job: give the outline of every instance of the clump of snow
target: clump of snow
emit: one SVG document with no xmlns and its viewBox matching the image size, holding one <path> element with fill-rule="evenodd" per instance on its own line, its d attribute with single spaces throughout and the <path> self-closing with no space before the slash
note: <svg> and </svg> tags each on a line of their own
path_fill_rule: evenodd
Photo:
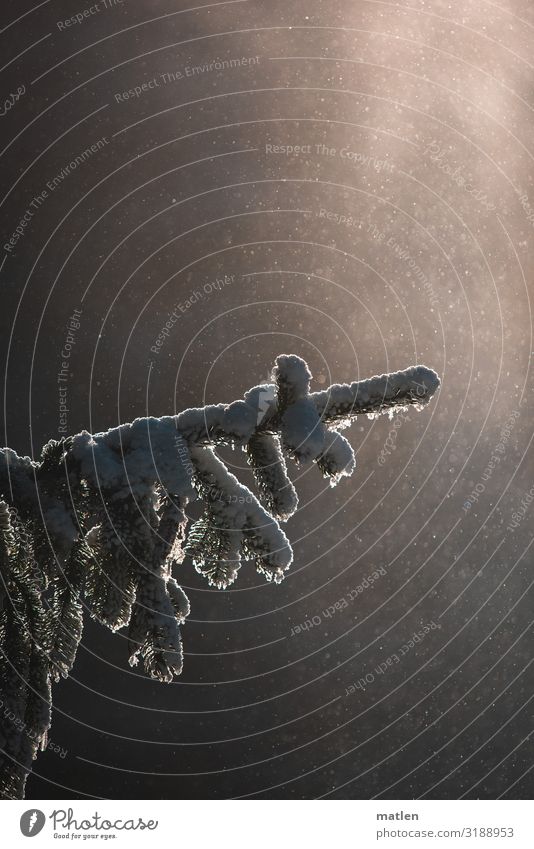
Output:
<svg viewBox="0 0 534 849">
<path fill-rule="evenodd" d="M 402 371 L 373 377 L 369 379 L 348 384 L 335 384 L 320 392 L 313 393 L 311 397 L 323 421 L 335 421 L 338 428 L 338 420 L 348 423 L 357 415 L 366 414 L 372 417 L 385 413 L 397 412 L 412 404 L 418 411 L 426 405 L 440 384 L 437 374 L 432 370 L 424 366 L 414 366 Z"/>
<path fill-rule="evenodd" d="M 62 505 L 58 504 L 54 504 L 43 509 L 43 517 L 47 530 L 54 538 L 56 542 L 62 541 L 68 549 L 74 543 L 78 536 L 78 531 L 73 522 L 71 513 Z"/>
<path fill-rule="evenodd" d="M 176 429 L 183 437 L 187 442 L 197 444 L 208 443 L 214 441 L 214 434 L 221 431 L 223 423 L 226 405 L 222 404 L 216 405 L 209 405 L 202 408 L 192 408 L 185 411 L 176 416 L 174 420 Z"/>
<path fill-rule="evenodd" d="M 285 406 L 293 403 L 308 396 L 310 387 L 310 383 L 312 376 L 307 364 L 303 359 L 295 355 L 281 355 L 276 358 L 276 362 L 272 372 L 272 377 L 278 386 L 279 406 Z"/>
<path fill-rule="evenodd" d="M 219 527 L 223 530 L 243 531 L 244 541 L 244 554 L 256 559 L 258 568 L 266 575 L 267 579 L 281 580 L 284 571 L 288 569 L 292 561 L 292 550 L 288 540 L 278 523 L 261 505 L 249 489 L 240 483 L 235 476 L 231 474 L 211 449 L 191 448 L 191 455 L 196 468 L 201 487 L 201 495 L 207 498 L 210 512 Z"/>
<path fill-rule="evenodd" d="M 227 438 L 233 439 L 237 442 L 243 442 L 249 439 L 257 425 L 257 415 L 255 409 L 249 405 L 246 401 L 237 401 L 227 406 L 225 410 L 222 422 L 222 429 Z"/>
<path fill-rule="evenodd" d="M 330 486 L 336 486 L 343 476 L 351 476 L 355 469 L 356 465 L 355 455 L 351 445 L 341 434 L 336 431 L 327 431 L 326 443 L 326 447 L 320 458 L 318 458 L 317 463 L 322 473 L 330 479 Z"/>
<path fill-rule="evenodd" d="M 280 438 L 276 435 L 268 433 L 256 433 L 249 441 L 246 446 L 249 464 L 252 468 L 261 503 L 265 506 L 269 514 L 280 521 L 287 521 L 294 513 L 298 506 L 298 495 L 287 473 L 287 468 L 281 445 Z"/>
<path fill-rule="evenodd" d="M 113 492 L 112 499 L 122 499 L 132 494 L 141 496 L 156 483 L 160 483 L 168 491 L 179 495 L 192 497 L 194 493 L 191 483 L 191 464 L 187 444 L 177 431 L 174 417 L 137 419 L 131 424 L 92 436 L 85 431 L 73 438 L 72 455 L 80 463 L 81 476 L 97 488 Z"/>
<path fill-rule="evenodd" d="M 325 429 L 321 422 L 315 406 L 309 399 L 300 399 L 287 407 L 282 416 L 281 423 L 281 437 L 283 448 L 292 458 L 301 463 L 312 461 L 323 452 L 325 440 Z"/>
</svg>

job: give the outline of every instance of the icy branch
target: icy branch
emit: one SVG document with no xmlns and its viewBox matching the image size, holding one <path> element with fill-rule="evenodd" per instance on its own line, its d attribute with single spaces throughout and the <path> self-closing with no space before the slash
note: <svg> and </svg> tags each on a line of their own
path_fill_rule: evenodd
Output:
<svg viewBox="0 0 534 849">
<path fill-rule="evenodd" d="M 250 562 L 267 581 L 281 582 L 294 556 L 281 524 L 297 510 L 298 497 L 288 475 L 286 460 L 301 464 L 313 462 L 332 486 L 355 471 L 354 450 L 339 430 L 360 415 L 392 414 L 410 405 L 422 410 L 440 385 L 436 373 L 423 366 L 310 393 L 311 374 L 305 361 L 294 355 L 278 356 L 270 383 L 253 387 L 239 401 L 187 410 L 175 416 L 141 418 L 99 434 L 83 433 L 45 446 L 38 462 L 6 449 L 0 450 L 0 676 L 2 705 L 9 706 L 0 723 L 0 794 L 7 797 L 22 795 L 25 778 L 39 746 L 44 745 L 50 721 L 50 684 L 71 670 L 82 633 L 84 609 L 113 631 L 127 626 L 131 665 L 142 661 L 145 671 L 156 680 L 171 681 L 182 669 L 181 627 L 189 612 L 189 602 L 172 573 L 189 554 L 198 572 L 220 590 L 233 583 L 243 563 Z M 216 453 L 221 444 L 244 450 L 258 491 L 258 497 L 231 474 Z M 202 516 L 187 531 L 186 504 L 198 498 L 205 504 Z"/>
</svg>

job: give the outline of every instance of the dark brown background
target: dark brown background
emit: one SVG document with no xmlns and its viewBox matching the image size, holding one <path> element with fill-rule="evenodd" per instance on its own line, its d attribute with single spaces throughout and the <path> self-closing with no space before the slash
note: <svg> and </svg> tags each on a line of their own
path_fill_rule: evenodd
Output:
<svg viewBox="0 0 534 849">
<path fill-rule="evenodd" d="M 1 101 L 23 85 L 27 91 L 0 120 L 1 244 L 7 242 L 31 202 L 75 156 L 104 136 L 109 143 L 71 172 L 39 208 L 1 270 L 4 443 L 35 457 L 44 441 L 59 434 L 58 374 L 69 315 L 83 310 L 69 366 L 68 431 L 101 430 L 138 416 L 166 414 L 209 401 L 230 401 L 267 376 L 276 353 L 293 352 L 306 357 L 320 386 L 424 362 L 442 375 L 442 392 L 426 411 L 401 423 L 391 455 L 377 462 L 393 423 L 364 420 L 347 433 L 358 454 L 358 473 L 331 491 L 312 468 L 295 473 L 302 506 L 286 528 L 295 549 L 295 564 L 283 586 L 268 586 L 245 567 L 231 592 L 212 592 L 186 562 L 178 576 L 192 600 L 192 614 L 184 630 L 186 661 L 183 677 L 171 686 L 157 685 L 127 666 L 125 641 L 88 620 L 74 675 L 56 687 L 52 740 L 66 755 L 49 750 L 37 760 L 28 798 L 401 797 L 529 798 L 532 794 L 532 541 L 533 505 L 514 531 L 506 530 L 532 485 L 531 275 L 534 192 L 532 177 L 534 16 L 529 2 L 365 2 L 361 0 L 247 0 L 194 6 L 181 0 L 124 1 L 62 31 L 56 24 L 92 4 L 3 2 Z M 161 84 L 124 103 L 114 95 L 187 66 L 252 56 L 259 62 Z M 398 651 L 420 625 L 433 621 L 441 625 L 363 692 L 345 696 L 346 688 Z M 234 281 L 186 308 L 157 355 L 150 350 L 173 309 L 210 281 L 235 274 Z M 465 504 L 482 478 L 512 411 L 520 413 L 477 503 Z M 329 620 L 321 614 L 380 566 L 387 573 Z M 267 145 L 311 145 L 311 152 L 289 156 L 265 152 Z M 319 614 L 322 624 L 293 637 L 292 628 Z M 353 217 L 350 227 L 325 217 L 320 210 Z M 235 470 L 244 464 L 241 455 L 225 454 Z M 358 155 L 356 164 L 340 156 L 344 147 Z M 320 143 L 336 150 L 332 157 L 316 152 Z"/>
</svg>

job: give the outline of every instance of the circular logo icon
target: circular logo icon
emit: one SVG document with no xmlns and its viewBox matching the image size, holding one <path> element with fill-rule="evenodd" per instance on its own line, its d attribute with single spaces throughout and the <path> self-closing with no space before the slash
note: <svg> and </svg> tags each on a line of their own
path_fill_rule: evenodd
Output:
<svg viewBox="0 0 534 849">
<path fill-rule="evenodd" d="M 44 827 L 46 820 L 45 814 L 41 811 L 37 809 L 32 809 L 27 811 L 21 816 L 20 823 L 20 828 L 23 835 L 27 837 L 32 837 L 37 835 Z"/>
</svg>

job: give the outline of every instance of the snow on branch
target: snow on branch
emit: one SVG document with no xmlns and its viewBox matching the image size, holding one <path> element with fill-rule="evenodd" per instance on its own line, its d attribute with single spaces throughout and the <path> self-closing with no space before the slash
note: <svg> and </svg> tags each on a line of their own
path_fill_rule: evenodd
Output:
<svg viewBox="0 0 534 849">
<path fill-rule="evenodd" d="M 142 663 L 148 676 L 168 683 L 182 670 L 181 628 L 189 612 L 189 601 L 173 575 L 187 554 L 209 584 L 222 590 L 232 584 L 243 564 L 249 562 L 265 579 L 279 584 L 292 563 L 292 548 L 280 525 L 296 511 L 299 498 L 288 476 L 287 459 L 299 465 L 313 463 L 332 486 L 355 471 L 355 456 L 349 441 L 338 432 L 360 415 L 392 414 L 410 405 L 422 410 L 440 385 L 436 372 L 422 366 L 310 393 L 312 375 L 305 361 L 291 354 L 277 357 L 270 383 L 254 386 L 240 401 L 187 410 L 176 416 L 148 417 L 91 436 L 87 431 L 46 445 L 38 462 L 5 448 L 0 455 L 0 796 L 19 799 L 37 749 L 44 747 L 50 722 L 51 682 L 70 674 L 82 635 L 84 610 L 112 630 L 127 628 L 131 665 Z M 257 489 L 257 496 L 230 473 L 216 451 L 222 444 L 245 451 Z M 187 529 L 186 505 L 193 500 L 203 501 L 204 514 Z"/>
</svg>

